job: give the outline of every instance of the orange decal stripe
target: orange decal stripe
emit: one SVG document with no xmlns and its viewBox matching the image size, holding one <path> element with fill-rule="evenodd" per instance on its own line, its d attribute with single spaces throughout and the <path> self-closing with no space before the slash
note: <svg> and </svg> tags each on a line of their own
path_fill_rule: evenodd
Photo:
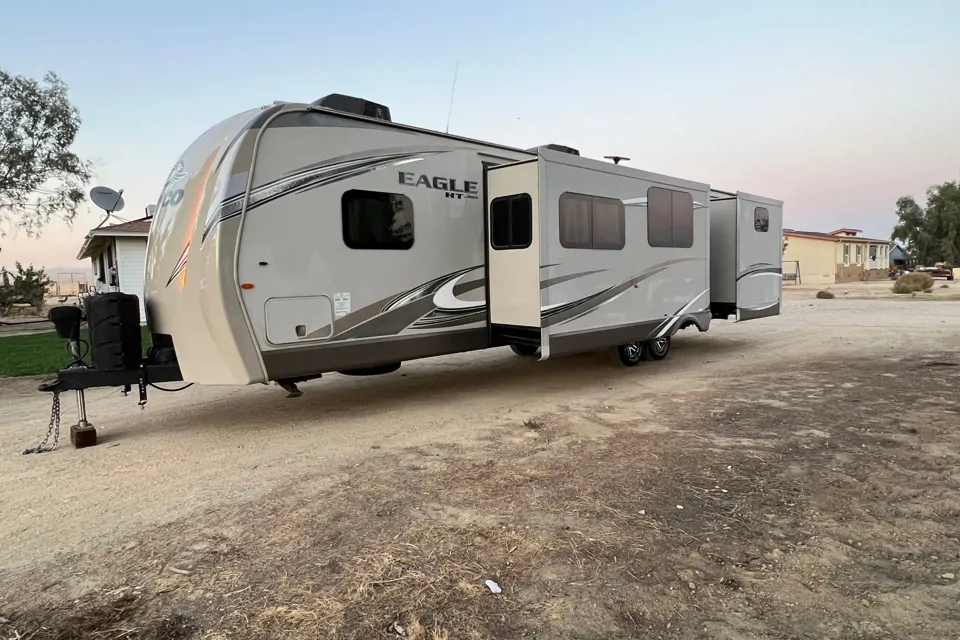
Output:
<svg viewBox="0 0 960 640">
<path fill-rule="evenodd" d="M 186 262 L 189 255 L 192 237 L 195 231 L 201 205 L 203 201 L 206 188 L 208 182 L 213 168 L 214 161 L 219 151 L 219 146 L 207 159 L 204 164 L 202 170 L 202 176 L 197 189 L 197 193 L 191 213 L 191 217 L 185 241 L 185 249 L 184 264 L 179 277 L 181 287 L 185 286 L 187 266 Z"/>
</svg>

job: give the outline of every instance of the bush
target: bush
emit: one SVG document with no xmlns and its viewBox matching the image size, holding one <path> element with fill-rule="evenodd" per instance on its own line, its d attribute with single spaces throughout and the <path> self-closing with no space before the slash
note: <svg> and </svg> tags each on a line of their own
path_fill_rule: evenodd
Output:
<svg viewBox="0 0 960 640">
<path fill-rule="evenodd" d="M 43 269 L 35 269 L 32 265 L 24 268 L 20 262 L 15 263 L 16 272 L 12 272 L 2 269 L 0 279 L 0 315 L 8 314 L 14 304 L 27 304 L 38 311 L 42 311 L 48 288 L 54 282 L 47 277 Z"/>
<path fill-rule="evenodd" d="M 821 290 L 816 294 L 816 298 L 821 299 L 832 299 L 836 296 L 833 293 L 827 290 Z"/>
<path fill-rule="evenodd" d="M 915 290 L 913 286 L 898 280 L 893 287 L 893 293 L 898 294 L 909 294 L 914 292 Z"/>
<path fill-rule="evenodd" d="M 13 288 L 10 279 L 10 274 L 5 270 L 0 269 L 0 316 L 8 316 L 15 302 Z"/>
<path fill-rule="evenodd" d="M 912 291 L 920 291 L 934 286 L 934 278 L 930 274 L 922 272 L 912 272 L 902 276 L 896 281 L 899 283 L 903 283 L 912 287 Z"/>
<path fill-rule="evenodd" d="M 928 294 L 933 292 L 933 288 L 931 287 L 932 288 L 927 288 L 923 290 L 924 293 L 928 293 Z"/>
<path fill-rule="evenodd" d="M 940 288 L 943 289 L 949 288 L 949 285 L 945 283 L 943 284 L 941 284 Z"/>
</svg>

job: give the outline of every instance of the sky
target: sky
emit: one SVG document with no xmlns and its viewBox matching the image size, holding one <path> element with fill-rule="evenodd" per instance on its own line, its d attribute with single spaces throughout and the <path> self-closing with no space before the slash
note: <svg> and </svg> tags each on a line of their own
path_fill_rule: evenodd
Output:
<svg viewBox="0 0 960 640">
<path fill-rule="evenodd" d="M 922 201 L 928 186 L 960 178 L 960 42 L 960 2 L 953 0 L 809 0 L 801 3 L 691 0 L 614 2 L 490 0 L 480 3 L 370 0 L 356 3 L 290 0 L 276 4 L 238 0 L 176 0 L 141 4 L 117 0 L 47 0 L 43 2 L 0 2 L 0 65 L 6 72 L 37 77 L 52 69 L 70 86 L 70 96 L 84 120 L 74 150 L 95 163 L 96 183 L 124 190 L 126 219 L 140 217 L 183 150 L 210 126 L 236 113 L 277 100 L 310 101 L 333 92 L 364 97 L 390 107 L 394 121 L 442 131 L 446 126 L 455 67 L 459 63 L 449 132 L 521 148 L 553 143 L 576 147 L 584 156 L 624 155 L 637 168 L 784 200 L 785 227 L 819 231 L 852 226 L 873 237 L 890 237 L 898 197 L 910 194 Z M 87 231 L 100 221 L 100 212 L 91 206 L 70 227 L 55 220 L 37 240 L 18 232 L 1 240 L 0 266 L 20 261 L 50 268 L 87 267 L 75 259 Z"/>
</svg>

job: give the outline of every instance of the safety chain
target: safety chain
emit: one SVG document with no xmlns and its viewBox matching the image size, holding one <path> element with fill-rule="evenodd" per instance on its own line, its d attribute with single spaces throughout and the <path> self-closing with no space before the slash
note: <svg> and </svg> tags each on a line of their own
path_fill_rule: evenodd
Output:
<svg viewBox="0 0 960 640">
<path fill-rule="evenodd" d="M 54 389 L 53 396 L 51 414 L 47 433 L 39 445 L 34 448 L 26 449 L 23 453 L 23 455 L 53 451 L 57 448 L 59 442 L 60 432 L 60 391 Z M 53 440 L 52 445 L 47 445 L 52 434 Z"/>
</svg>

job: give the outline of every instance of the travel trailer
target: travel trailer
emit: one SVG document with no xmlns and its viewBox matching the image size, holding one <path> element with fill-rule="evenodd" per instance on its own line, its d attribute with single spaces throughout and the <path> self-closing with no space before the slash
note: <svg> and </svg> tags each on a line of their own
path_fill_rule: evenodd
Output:
<svg viewBox="0 0 960 640">
<path fill-rule="evenodd" d="M 81 408 L 83 388 L 138 384 L 143 404 L 147 386 L 178 380 L 190 383 L 240 385 L 275 382 L 296 396 L 298 383 L 331 372 L 364 375 L 394 372 L 403 361 L 500 346 L 543 360 L 579 352 L 612 348 L 626 367 L 667 356 L 673 335 L 689 326 L 705 332 L 713 319 L 749 320 L 779 314 L 781 296 L 782 202 L 579 156 L 575 149 L 554 145 L 521 150 L 393 123 L 384 105 L 336 94 L 311 103 L 277 103 L 231 117 L 200 136 L 179 159 L 163 184 L 147 245 L 144 312 L 153 343 L 145 359 L 141 357 L 139 306 L 117 293 L 93 298 L 89 310 L 91 367 L 80 360 L 42 388 L 47 391 L 76 390 Z M 64 311 L 57 326 L 62 336 L 77 343 L 80 319 Z M 79 433 L 90 427 L 82 407 Z"/>
</svg>

